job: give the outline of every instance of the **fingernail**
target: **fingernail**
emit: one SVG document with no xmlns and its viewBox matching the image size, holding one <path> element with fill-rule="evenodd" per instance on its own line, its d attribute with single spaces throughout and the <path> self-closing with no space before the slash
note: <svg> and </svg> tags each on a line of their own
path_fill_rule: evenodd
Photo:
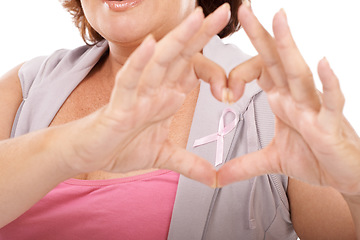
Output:
<svg viewBox="0 0 360 240">
<path fill-rule="evenodd" d="M 228 10 L 232 9 L 231 8 L 230 4 L 227 2 L 223 4 L 222 4 L 221 8 L 226 8 Z"/>
<path fill-rule="evenodd" d="M 229 7 L 228 14 L 227 22 L 229 22 L 231 18 L 231 9 Z"/>
<path fill-rule="evenodd" d="M 222 102 L 224 103 L 228 103 L 228 90 L 229 92 L 228 88 L 223 88 L 222 91 Z"/>
<path fill-rule="evenodd" d="M 216 179 L 216 188 L 222 188 L 223 186 L 219 184 L 218 177 Z"/>
<path fill-rule="evenodd" d="M 234 104 L 234 95 L 232 91 L 233 90 L 228 89 L 228 101 L 230 105 Z"/>
<path fill-rule="evenodd" d="M 287 19 L 287 15 L 284 9 L 282 7 L 279 11 L 279 12 L 286 22 L 289 21 Z"/>
<path fill-rule="evenodd" d="M 229 23 L 231 16 L 231 8 L 230 4 L 226 2 L 226 3 L 223 4 L 222 7 L 227 9 L 228 15 L 228 19 L 227 20 Z"/>
<path fill-rule="evenodd" d="M 329 65 L 329 62 L 325 56 L 321 59 L 325 62 L 325 63 Z"/>
<path fill-rule="evenodd" d="M 223 88 L 222 91 L 222 102 L 225 103 L 227 96 L 226 88 Z"/>
<path fill-rule="evenodd" d="M 151 45 L 155 43 L 156 42 L 152 34 L 149 34 L 143 41 L 140 46 L 141 47 L 146 48 L 150 47 L 148 46 Z"/>
<path fill-rule="evenodd" d="M 218 179 L 214 180 L 214 182 L 210 187 L 214 189 L 218 188 L 217 187 L 217 180 Z"/>
<path fill-rule="evenodd" d="M 196 8 L 194 12 L 197 13 L 202 13 L 203 15 L 203 8 L 200 6 L 196 7 Z"/>
<path fill-rule="evenodd" d="M 217 14 L 223 14 L 223 11 L 227 11 L 228 15 L 228 17 L 227 21 L 229 22 L 229 21 L 231 17 L 231 9 L 230 4 L 226 2 L 227 3 L 222 4 L 219 8 L 218 7 L 214 13 Z"/>
<path fill-rule="evenodd" d="M 146 43 L 154 41 L 154 38 L 152 34 L 149 34 L 143 41 L 144 44 L 146 44 Z"/>
<path fill-rule="evenodd" d="M 243 0 L 242 4 L 245 4 L 243 5 L 251 9 L 251 6 L 249 1 L 247 0 Z"/>
<path fill-rule="evenodd" d="M 326 57 L 323 57 L 322 60 L 328 67 L 328 68 L 332 69 L 328 60 Z"/>
</svg>

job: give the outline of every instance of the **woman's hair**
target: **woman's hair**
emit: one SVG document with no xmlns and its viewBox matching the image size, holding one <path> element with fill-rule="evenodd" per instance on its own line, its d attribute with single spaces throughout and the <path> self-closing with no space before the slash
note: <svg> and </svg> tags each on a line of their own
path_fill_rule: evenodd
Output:
<svg viewBox="0 0 360 240">
<path fill-rule="evenodd" d="M 60 0 L 64 8 L 72 15 L 74 23 L 79 30 L 82 37 L 86 44 L 91 45 L 95 44 L 104 39 L 100 34 L 93 29 L 87 20 L 82 9 L 80 0 Z M 231 16 L 230 20 L 228 24 L 218 35 L 222 38 L 228 36 L 237 31 L 240 27 L 237 17 L 237 10 L 241 4 L 243 0 L 198 0 L 198 5 L 202 7 L 205 15 L 206 16 L 213 12 L 213 11 L 227 1 L 231 6 Z"/>
<path fill-rule="evenodd" d="M 222 38 L 226 37 L 239 30 L 240 26 L 237 16 L 237 12 L 242 2 L 242 0 L 198 0 L 198 5 L 202 7 L 204 12 L 205 16 L 207 16 L 218 8 L 218 7 L 227 2 L 230 4 L 231 8 L 231 17 L 228 24 L 227 25 L 218 35 L 221 39 Z"/>
</svg>

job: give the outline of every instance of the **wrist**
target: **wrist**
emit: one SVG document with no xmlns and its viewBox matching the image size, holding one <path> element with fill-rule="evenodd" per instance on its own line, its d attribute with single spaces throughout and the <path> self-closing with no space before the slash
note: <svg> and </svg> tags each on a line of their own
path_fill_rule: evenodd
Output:
<svg viewBox="0 0 360 240">
<path fill-rule="evenodd" d="M 83 173 L 76 165 L 76 161 L 75 154 L 71 150 L 71 141 L 74 131 L 71 131 L 69 128 L 71 124 L 67 124 L 63 125 L 49 128 L 45 137 L 45 141 L 44 145 L 46 149 L 49 149 L 48 154 L 49 158 L 52 158 L 56 168 L 58 170 L 59 176 L 64 180 L 68 179 Z"/>
<path fill-rule="evenodd" d="M 53 132 L 50 137 L 52 141 L 48 141 L 52 144 L 51 148 L 54 149 L 59 159 L 58 163 L 60 168 L 68 175 L 72 175 L 71 177 L 84 173 L 100 170 L 104 161 L 99 161 L 99 159 L 104 160 L 101 151 L 103 143 L 100 137 L 104 134 L 104 130 L 99 123 L 101 120 L 101 115 L 98 111 L 81 119 L 76 120 L 63 125 L 54 127 Z"/>
</svg>

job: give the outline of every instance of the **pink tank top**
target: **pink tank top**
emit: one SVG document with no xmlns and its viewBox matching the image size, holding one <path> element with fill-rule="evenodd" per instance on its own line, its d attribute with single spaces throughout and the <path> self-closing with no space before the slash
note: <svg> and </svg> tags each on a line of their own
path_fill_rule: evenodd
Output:
<svg viewBox="0 0 360 240">
<path fill-rule="evenodd" d="M 19 239 L 24 240 L 29 239 L 76 240 L 80 240 L 142 239 L 166 239 L 167 237 L 176 193 L 179 174 L 168 170 L 159 170 L 145 174 L 120 179 L 98 180 L 84 180 L 70 179 L 60 184 L 29 210 L 21 216 L 0 230 L 0 240 Z"/>
</svg>

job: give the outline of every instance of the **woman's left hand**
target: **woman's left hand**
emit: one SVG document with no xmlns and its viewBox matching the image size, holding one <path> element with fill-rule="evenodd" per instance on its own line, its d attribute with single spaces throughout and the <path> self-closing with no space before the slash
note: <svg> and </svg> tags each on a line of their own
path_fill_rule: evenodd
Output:
<svg viewBox="0 0 360 240">
<path fill-rule="evenodd" d="M 323 94 L 316 90 L 312 74 L 296 46 L 287 23 L 285 12 L 281 11 L 275 15 L 273 24 L 274 38 L 265 30 L 256 18 L 249 5 L 245 3 L 239 10 L 239 19 L 248 36 L 259 53 L 258 56 L 237 67 L 230 75 L 229 86 L 233 91 L 235 100 L 240 97 L 245 82 L 257 79 L 261 88 L 267 93 L 270 105 L 276 117 L 276 126 L 274 139 L 268 146 L 261 150 L 232 160 L 224 165 L 218 172 L 218 185 L 223 186 L 241 180 L 268 173 L 281 173 L 315 185 L 330 186 L 345 194 L 354 195 L 360 195 L 360 140 L 356 133 L 343 115 L 344 98 L 339 86 L 339 82 L 325 59 L 319 62 L 318 71 L 323 87 Z"/>
</svg>

